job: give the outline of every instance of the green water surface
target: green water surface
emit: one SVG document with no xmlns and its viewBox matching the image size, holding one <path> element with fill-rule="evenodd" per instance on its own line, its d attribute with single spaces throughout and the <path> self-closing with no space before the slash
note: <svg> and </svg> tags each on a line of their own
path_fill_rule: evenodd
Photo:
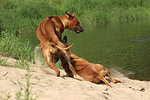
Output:
<svg viewBox="0 0 150 100">
<path fill-rule="evenodd" d="M 94 25 L 86 24 L 81 23 L 81 25 L 84 29 L 85 31 L 79 34 L 77 34 L 74 32 L 69 30 L 65 30 L 62 36 L 67 35 L 68 37 L 68 41 L 69 45 L 73 43 L 75 43 L 75 45 L 71 48 L 72 52 L 78 56 L 83 58 L 93 63 L 99 63 L 103 65 L 107 68 L 109 69 L 113 68 L 119 71 L 130 78 L 134 79 L 143 80 L 150 80 L 150 20 L 142 20 L 144 21 L 139 21 L 122 23 L 118 23 L 98 24 Z M 31 43 L 35 46 L 39 44 L 39 42 L 36 37 L 35 33 L 34 33 L 27 36 L 32 42 Z"/>
</svg>

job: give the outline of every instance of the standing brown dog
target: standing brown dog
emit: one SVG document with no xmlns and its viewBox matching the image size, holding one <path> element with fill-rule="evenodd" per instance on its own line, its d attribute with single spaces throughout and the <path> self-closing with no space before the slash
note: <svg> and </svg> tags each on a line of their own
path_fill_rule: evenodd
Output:
<svg viewBox="0 0 150 100">
<path fill-rule="evenodd" d="M 84 29 L 79 25 L 79 21 L 78 20 L 75 16 L 75 13 L 71 14 L 69 14 L 66 12 L 65 11 L 66 16 L 54 16 L 47 18 L 42 21 L 38 27 L 36 32 L 37 34 L 37 36 L 41 43 L 40 42 L 40 46 L 42 46 L 42 49 L 43 55 L 47 63 L 50 68 L 56 71 L 58 77 L 59 75 L 60 77 L 60 71 L 54 66 L 53 62 L 53 58 L 56 53 L 61 50 L 61 56 L 63 56 L 69 64 L 69 68 L 70 68 L 74 76 L 76 73 L 73 67 L 70 62 L 70 56 L 67 51 L 72 45 L 70 47 L 66 47 L 61 41 L 61 34 L 63 33 L 64 29 L 69 29 L 74 31 L 79 34 L 79 33 L 84 31 Z"/>
<path fill-rule="evenodd" d="M 86 60 L 75 55 L 69 50 L 68 52 L 70 52 L 71 56 L 71 63 L 74 67 L 78 75 L 82 77 L 84 80 L 89 81 L 94 83 L 98 83 L 102 80 L 104 82 L 109 86 L 111 86 L 107 80 L 106 81 L 105 76 L 107 76 L 111 79 L 113 83 L 120 83 L 122 82 L 115 79 L 111 76 L 109 71 L 103 66 L 99 64 L 95 64 L 91 63 Z M 64 57 L 61 56 L 60 58 L 62 63 L 62 66 L 65 70 L 67 74 L 67 76 L 73 77 L 71 76 L 73 76 L 72 73 L 69 68 L 68 63 L 64 58 Z M 65 35 L 63 41 L 66 46 L 67 46 L 67 38 Z"/>
</svg>

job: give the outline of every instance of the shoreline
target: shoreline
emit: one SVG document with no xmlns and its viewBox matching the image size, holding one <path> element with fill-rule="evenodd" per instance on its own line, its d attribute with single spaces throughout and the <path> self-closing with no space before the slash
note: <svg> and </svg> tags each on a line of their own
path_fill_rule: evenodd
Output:
<svg viewBox="0 0 150 100">
<path fill-rule="evenodd" d="M 51 75 L 43 73 L 43 72 L 39 67 L 35 66 L 31 66 L 30 69 L 30 76 L 31 74 L 30 81 L 30 86 L 32 98 L 36 98 L 38 96 L 37 100 L 59 100 L 63 99 L 68 100 L 77 100 L 75 99 L 84 100 L 103 100 L 107 99 L 112 100 L 149 100 L 150 98 L 150 81 L 146 81 L 132 80 L 125 77 L 121 74 L 119 72 L 112 74 L 113 77 L 121 81 L 123 82 L 121 83 L 115 84 L 110 81 L 110 83 L 112 87 L 107 86 L 105 83 L 101 82 L 100 84 L 96 84 L 86 81 L 81 81 L 71 78 L 67 77 L 63 77 L 65 74 L 64 70 L 60 70 L 61 72 L 61 77 L 56 77 L 55 72 L 49 68 L 47 68 L 51 73 Z M 1 83 L 0 89 L 1 87 L 0 93 L 0 97 L 5 98 L 5 95 L 9 93 L 10 97 L 10 100 L 15 100 L 16 94 L 16 92 L 20 91 L 20 86 L 18 82 L 20 82 L 23 86 L 21 91 L 22 95 L 21 98 L 23 99 L 24 92 L 25 88 L 24 87 L 26 84 L 26 78 L 27 70 L 17 68 L 0 66 L 1 70 L 0 71 L 0 85 Z"/>
</svg>

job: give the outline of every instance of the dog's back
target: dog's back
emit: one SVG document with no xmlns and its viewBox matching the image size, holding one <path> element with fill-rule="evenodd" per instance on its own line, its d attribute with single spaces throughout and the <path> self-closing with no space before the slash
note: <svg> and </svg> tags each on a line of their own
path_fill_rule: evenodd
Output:
<svg viewBox="0 0 150 100">
<path fill-rule="evenodd" d="M 63 27 L 62 23 L 59 18 L 55 17 L 50 17 L 45 19 L 40 23 L 40 24 L 37 29 L 37 36 L 41 43 L 44 45 L 46 41 L 47 42 L 54 43 L 54 45 L 60 45 L 58 46 L 63 47 L 62 45 L 64 44 L 60 43 L 61 39 L 61 38 L 57 33 L 61 32 L 59 31 L 63 32 L 64 30 L 64 29 L 60 27 Z"/>
</svg>

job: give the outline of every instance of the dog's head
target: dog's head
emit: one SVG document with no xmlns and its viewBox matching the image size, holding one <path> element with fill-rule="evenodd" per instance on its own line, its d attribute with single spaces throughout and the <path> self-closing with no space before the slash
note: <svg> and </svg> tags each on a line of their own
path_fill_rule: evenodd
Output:
<svg viewBox="0 0 150 100">
<path fill-rule="evenodd" d="M 75 13 L 71 14 L 68 14 L 66 11 L 65 13 L 68 19 L 69 23 L 68 27 L 69 27 L 70 30 L 74 31 L 79 34 L 79 33 L 84 31 L 84 30 L 80 25 L 79 21 L 78 20 L 75 16 Z"/>
</svg>

